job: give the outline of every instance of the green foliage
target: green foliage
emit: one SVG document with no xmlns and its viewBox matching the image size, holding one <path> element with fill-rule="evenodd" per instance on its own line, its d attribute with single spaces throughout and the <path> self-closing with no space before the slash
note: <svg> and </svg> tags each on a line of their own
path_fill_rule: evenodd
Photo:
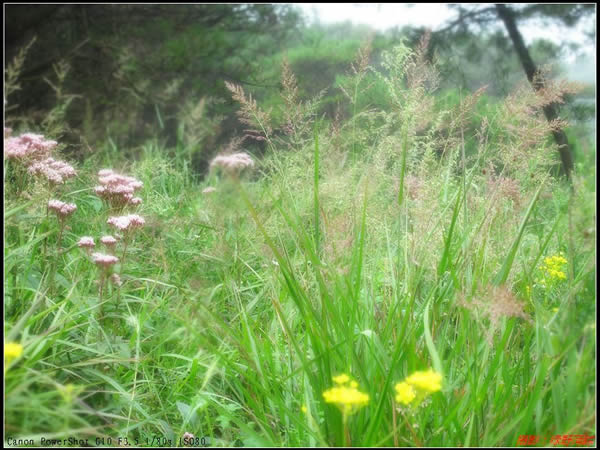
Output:
<svg viewBox="0 0 600 450">
<path fill-rule="evenodd" d="M 215 446 L 516 446 L 520 435 L 595 434 L 595 165 L 595 147 L 582 139 L 572 187 L 550 175 L 555 154 L 532 92 L 522 87 L 506 98 L 456 88 L 439 90 L 437 69 L 426 56 L 426 38 L 414 50 L 403 42 L 379 55 L 376 38 L 369 58 L 366 45 L 352 47 L 332 66 L 346 64 L 335 74 L 325 55 L 337 48 L 322 35 L 309 32 L 306 45 L 323 48 L 320 61 L 331 74 L 326 87 L 338 92 L 343 114 L 328 122 L 319 118 L 323 104 L 302 73 L 302 59 L 289 52 L 289 67 L 280 78 L 281 55 L 269 56 L 282 87 L 276 93 L 250 92 L 237 83 L 227 83 L 246 133 L 249 126 L 268 143 L 261 158 L 253 154 L 257 171 L 249 174 L 210 172 L 203 182 L 194 177 L 193 158 L 210 158 L 215 130 L 228 122 L 206 112 L 223 110 L 219 97 L 187 97 L 176 114 L 158 101 L 150 111 L 156 128 L 164 127 L 174 113 L 179 127 L 174 147 L 157 138 L 130 149 L 111 139 L 78 166 L 79 177 L 55 189 L 33 179 L 23 192 L 8 191 L 5 203 L 5 339 L 23 344 L 23 353 L 11 359 L 5 370 L 5 429 L 17 439 L 76 436 L 95 446 L 122 444 L 177 446 L 186 432 Z M 111 167 L 142 180 L 140 212 L 147 221 L 122 252 L 128 260 L 118 266 L 123 285 L 97 286 L 101 273 L 77 242 L 83 236 L 103 236 L 112 212 L 94 193 L 98 169 Z M 414 409 L 395 402 L 395 384 L 430 367 L 442 375 L 442 388 Z M 347 374 L 370 399 L 361 409 L 344 414 L 322 397 L 339 374 Z M 539 283 L 542 261 L 561 252 L 565 254 L 565 276 L 551 285 Z M 78 203 L 65 228 L 45 210 L 50 194 Z M 268 17 L 269 5 L 235 5 L 260 25 Z M 189 49 L 175 38 L 166 53 L 176 60 Z M 169 20 L 157 24 L 159 33 L 172 34 Z M 292 133 L 277 134 L 289 121 Z"/>
<path fill-rule="evenodd" d="M 370 71 L 363 75 L 356 106 L 349 109 L 341 88 L 352 84 L 351 65 L 361 44 L 370 35 L 372 39 L 371 66 L 379 68 L 384 50 L 389 52 L 403 38 L 415 46 L 422 31 L 411 27 L 375 33 L 367 27 L 349 24 L 302 26 L 298 12 L 288 5 L 127 5 L 118 8 L 105 5 L 89 5 L 85 8 L 61 7 L 48 8 L 46 21 L 39 20 L 37 31 L 41 38 L 30 49 L 30 57 L 22 62 L 27 85 L 25 90 L 8 92 L 8 108 L 12 111 L 18 106 L 18 122 L 15 115 L 8 119 L 18 128 L 33 128 L 41 126 L 42 118 L 32 122 L 32 118 L 54 116 L 56 125 L 64 118 L 61 132 L 81 159 L 93 148 L 105 145 L 107 133 L 115 143 L 130 149 L 156 137 L 175 153 L 181 153 L 183 134 L 190 132 L 189 121 L 195 121 L 189 104 L 199 105 L 203 99 L 224 99 L 228 96 L 223 80 L 240 85 L 267 110 L 273 108 L 273 123 L 282 128 L 285 123 L 280 93 L 281 63 L 286 57 L 296 78 L 300 98 L 315 99 L 323 92 L 313 113 L 332 122 L 375 109 L 387 110 L 390 101 L 383 83 Z M 425 59 L 436 61 L 441 77 L 440 89 L 472 92 L 487 84 L 487 95 L 494 97 L 507 95 L 517 80 L 523 79 L 522 70 L 506 35 L 486 31 L 478 35 L 463 31 L 447 35 L 433 34 Z M 211 158 L 245 127 L 235 117 L 235 103 L 230 101 L 209 102 L 204 107 L 201 122 L 203 138 L 197 141 L 192 159 L 193 169 L 203 174 Z M 13 24 L 34 22 L 38 17 L 27 17 L 27 10 L 17 5 L 9 5 L 7 52 L 15 56 L 25 45 L 33 27 L 26 33 L 16 33 Z M 546 41 L 535 41 L 529 50 L 539 65 L 553 64 L 556 75 L 566 69 L 557 65 L 560 49 Z M 525 18 L 543 14 L 551 18 L 572 16 L 576 8 L 566 7 L 552 11 L 550 6 L 543 5 L 518 12 Z M 60 96 L 44 79 L 57 86 L 52 63 L 69 64 L 69 75 L 63 79 Z M 571 115 L 589 121 L 589 108 L 579 102 Z M 382 124 L 371 115 L 357 118 L 363 128 L 369 122 L 377 127 Z M 491 20 L 492 12 L 473 16 L 473 22 Z M 177 159 L 190 161 L 189 150 Z M 18 82 L 14 76 L 8 79 L 9 87 Z M 262 151 L 261 145 L 246 144 Z"/>
<path fill-rule="evenodd" d="M 161 134 L 171 145 L 175 144 L 180 115 L 184 112 L 188 101 L 198 101 L 206 97 L 224 98 L 225 94 L 223 79 L 260 84 L 260 56 L 266 48 L 279 50 L 278 46 L 298 22 L 297 13 L 285 5 L 169 5 L 126 5 L 119 9 L 107 5 L 90 5 L 84 8 L 59 7 L 35 30 L 41 38 L 32 49 L 32 62 L 23 66 L 27 77 L 27 93 L 38 92 L 33 108 L 51 109 L 55 99 L 43 84 L 44 75 L 51 71 L 53 62 L 68 62 L 72 71 L 66 81 L 65 93 L 83 93 L 82 100 L 70 105 L 65 119 L 75 134 L 85 116 L 87 125 L 83 128 L 93 133 L 85 138 L 93 144 L 102 142 L 107 128 L 116 142 L 136 145 L 156 136 L 157 125 Z M 24 111 L 31 110 L 32 98 L 17 91 L 13 100 Z M 6 11 L 18 21 L 26 11 L 16 5 Z M 16 38 L 8 43 L 13 54 L 22 47 L 20 39 Z M 69 32 L 71 38 L 58 42 L 54 37 Z M 156 107 L 163 116 L 162 124 L 156 119 Z M 222 115 L 222 110 L 209 111 L 210 116 Z M 213 129 L 213 137 L 219 137 L 223 132 Z M 31 71 L 42 76 L 29 77 Z M 92 121 L 97 125 L 92 129 L 89 125 Z"/>
</svg>

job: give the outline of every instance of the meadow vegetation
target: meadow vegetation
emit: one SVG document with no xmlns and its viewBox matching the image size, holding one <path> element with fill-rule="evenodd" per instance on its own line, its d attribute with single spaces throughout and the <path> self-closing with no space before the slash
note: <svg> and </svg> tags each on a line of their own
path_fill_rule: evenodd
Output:
<svg viewBox="0 0 600 450">
<path fill-rule="evenodd" d="M 566 82 L 554 82 L 536 94 L 525 81 L 500 101 L 491 101 L 482 88 L 472 92 L 438 91 L 441 76 L 427 55 L 426 36 L 414 50 L 402 43 L 383 53 L 379 64 L 370 60 L 372 41 L 362 44 L 353 63 L 336 76 L 337 100 L 345 112 L 326 119 L 317 108 L 330 99 L 320 91 L 304 93 L 288 59 L 283 60 L 280 99 L 260 102 L 240 84 L 225 82 L 246 129 L 215 156 L 203 180 L 192 172 L 192 150 L 211 124 L 202 120 L 201 105 L 190 103 L 176 150 L 166 148 L 159 139 L 148 141 L 137 151 L 121 148 L 109 139 L 75 165 L 60 140 L 60 115 L 70 97 L 62 92 L 52 116 L 36 129 L 5 130 L 4 150 L 5 432 L 11 439 L 88 439 L 91 445 L 120 445 L 307 446 L 516 446 L 520 436 L 589 435 L 596 433 L 595 210 L 595 146 L 581 137 L 571 184 L 557 175 L 558 153 L 550 136 L 551 128 L 568 126 L 565 121 L 547 122 L 541 108 L 576 92 L 578 87 Z"/>
</svg>

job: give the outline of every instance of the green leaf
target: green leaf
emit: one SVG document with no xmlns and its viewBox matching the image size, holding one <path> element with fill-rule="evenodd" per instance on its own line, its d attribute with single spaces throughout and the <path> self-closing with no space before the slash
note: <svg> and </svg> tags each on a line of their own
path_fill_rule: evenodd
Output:
<svg viewBox="0 0 600 450">
<path fill-rule="evenodd" d="M 528 220 L 532 212 L 540 193 L 545 181 L 544 180 L 536 192 L 521 223 L 518 234 L 516 236 L 500 270 L 494 279 L 492 284 L 499 285 L 505 283 L 511 270 L 518 247 L 521 240 Z"/>
<path fill-rule="evenodd" d="M 440 358 L 433 341 L 429 328 L 429 308 L 431 301 L 429 301 L 425 307 L 424 316 L 424 331 L 426 344 L 429 352 L 432 359 L 433 367 L 437 373 L 442 374 L 443 372 Z"/>
<path fill-rule="evenodd" d="M 319 256 L 320 241 L 319 206 L 319 133 L 319 122 L 315 122 L 314 135 L 314 210 L 315 244 L 317 256 Z"/>
<path fill-rule="evenodd" d="M 176 404 L 177 408 L 180 413 L 182 417 L 182 427 L 185 427 L 189 423 L 195 426 L 197 422 L 197 416 L 195 410 L 191 406 L 186 404 L 182 402 L 177 401 Z"/>
<path fill-rule="evenodd" d="M 445 240 L 444 251 L 438 267 L 438 276 L 441 277 L 444 273 L 448 265 L 451 258 L 450 252 L 450 248 L 453 234 L 457 218 L 459 213 L 462 196 L 459 191 L 456 203 L 454 209 L 452 218 L 449 230 Z"/>
<path fill-rule="evenodd" d="M 20 211 L 31 205 L 35 200 L 36 199 L 32 199 L 25 203 L 5 212 L 4 214 L 5 220 Z"/>
</svg>

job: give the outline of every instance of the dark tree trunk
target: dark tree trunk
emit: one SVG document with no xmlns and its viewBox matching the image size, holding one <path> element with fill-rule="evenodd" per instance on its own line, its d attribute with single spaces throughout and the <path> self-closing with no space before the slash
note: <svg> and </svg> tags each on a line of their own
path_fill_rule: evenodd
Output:
<svg viewBox="0 0 600 450">
<path fill-rule="evenodd" d="M 498 15 L 504 23 L 529 81 L 536 91 L 543 87 L 543 80 L 534 80 L 537 69 L 524 43 L 522 36 L 517 27 L 514 12 L 504 4 L 495 4 Z M 573 159 L 567 137 L 563 130 L 558 129 L 551 131 L 557 144 L 562 163 L 562 172 L 570 180 L 570 173 L 573 168 Z M 550 122 L 558 117 L 556 110 L 553 104 L 549 104 L 543 108 L 546 119 Z"/>
</svg>

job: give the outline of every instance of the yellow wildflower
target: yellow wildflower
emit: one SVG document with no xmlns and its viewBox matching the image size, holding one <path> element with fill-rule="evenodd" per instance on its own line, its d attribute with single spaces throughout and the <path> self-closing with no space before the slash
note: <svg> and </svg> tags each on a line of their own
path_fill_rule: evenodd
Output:
<svg viewBox="0 0 600 450">
<path fill-rule="evenodd" d="M 563 267 L 569 262 L 560 253 L 559 255 L 551 256 L 545 258 L 543 263 L 540 267 L 540 269 L 543 274 L 544 279 L 538 280 L 540 284 L 544 287 L 557 281 L 566 280 L 567 277 Z"/>
<path fill-rule="evenodd" d="M 401 382 L 395 385 L 395 389 L 397 394 L 396 396 L 396 400 L 398 403 L 402 403 L 406 405 L 410 404 L 416 397 L 416 393 L 413 387 L 406 382 Z"/>
<path fill-rule="evenodd" d="M 306 405 L 302 405 L 301 409 L 302 413 L 306 414 L 307 413 L 307 409 Z"/>
<path fill-rule="evenodd" d="M 4 342 L 4 356 L 7 364 L 11 362 L 14 359 L 20 357 L 23 351 L 23 347 L 21 344 L 12 342 Z"/>
<path fill-rule="evenodd" d="M 333 377 L 333 381 L 339 385 L 323 392 L 323 397 L 326 403 L 334 403 L 342 412 L 345 418 L 370 402 L 368 394 L 362 393 L 357 389 L 358 385 L 355 381 L 351 381 L 348 375 L 343 374 L 335 377 Z"/>
<path fill-rule="evenodd" d="M 425 397 L 431 393 L 436 392 L 441 390 L 442 375 L 430 369 L 426 371 L 418 371 L 407 377 L 404 381 L 395 385 L 396 395 L 396 402 L 407 405 L 411 404 L 416 405 L 420 404 Z"/>
<path fill-rule="evenodd" d="M 407 378 L 406 382 L 418 389 L 429 392 L 435 392 L 441 390 L 441 382 L 442 376 L 431 369 L 427 371 L 420 371 L 416 372 Z"/>
<path fill-rule="evenodd" d="M 58 386 L 58 390 L 61 396 L 66 403 L 72 403 L 75 398 L 83 391 L 83 387 L 75 385 L 71 383 L 66 384 Z"/>
<path fill-rule="evenodd" d="M 340 384 L 341 385 L 349 382 L 350 380 L 349 376 L 345 374 L 340 374 L 342 375 L 335 376 L 334 375 L 333 380 L 336 384 Z"/>
</svg>

